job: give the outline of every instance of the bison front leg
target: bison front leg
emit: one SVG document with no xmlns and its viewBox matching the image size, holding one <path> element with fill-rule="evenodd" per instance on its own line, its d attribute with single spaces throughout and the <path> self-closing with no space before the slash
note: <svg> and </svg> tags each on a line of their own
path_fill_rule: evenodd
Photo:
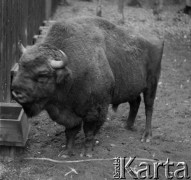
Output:
<svg viewBox="0 0 191 180">
<path fill-rule="evenodd" d="M 73 156 L 74 154 L 74 148 L 73 148 L 76 135 L 77 135 L 81 128 L 81 125 L 78 125 L 78 126 L 71 128 L 66 128 L 65 132 L 66 138 L 66 156 Z"/>
<path fill-rule="evenodd" d="M 83 151 L 82 156 L 92 157 L 93 151 L 95 144 L 95 136 L 98 132 L 105 121 L 107 115 L 108 109 L 108 104 L 106 107 L 102 107 L 95 110 L 96 111 L 91 111 L 84 120 L 83 127 L 85 135 L 85 142 Z"/>
<path fill-rule="evenodd" d="M 84 122 L 84 127 L 83 125 L 85 136 L 85 141 L 82 154 L 80 155 L 83 156 L 92 157 L 92 153 L 94 152 L 92 152 L 94 147 L 95 141 L 94 130 L 95 132 L 96 121 L 92 122 Z"/>
</svg>

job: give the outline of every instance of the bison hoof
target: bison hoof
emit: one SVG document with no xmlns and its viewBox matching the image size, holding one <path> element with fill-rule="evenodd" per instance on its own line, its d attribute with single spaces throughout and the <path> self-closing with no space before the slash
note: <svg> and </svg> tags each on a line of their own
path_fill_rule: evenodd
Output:
<svg viewBox="0 0 191 180">
<path fill-rule="evenodd" d="M 80 157 L 86 157 L 91 158 L 93 155 L 93 149 L 91 148 L 84 147 L 81 154 L 80 153 Z"/>
<path fill-rule="evenodd" d="M 93 157 L 93 153 L 89 153 L 91 152 L 87 153 L 83 152 L 80 154 L 80 157 L 85 157 L 92 158 Z"/>
<path fill-rule="evenodd" d="M 75 153 L 71 150 L 66 150 L 68 149 L 65 150 L 60 152 L 58 156 L 58 157 L 67 158 L 75 155 Z"/>
<path fill-rule="evenodd" d="M 80 156 L 81 158 L 84 157 L 84 153 L 80 153 Z"/>
<path fill-rule="evenodd" d="M 137 131 L 135 127 L 133 126 L 135 125 L 127 125 L 126 124 L 125 129 L 132 131 Z"/>
<path fill-rule="evenodd" d="M 90 153 L 88 153 L 87 152 L 86 157 L 91 158 L 94 156 Z"/>
<path fill-rule="evenodd" d="M 69 156 L 64 154 L 65 155 L 61 155 L 60 157 L 65 159 L 68 158 L 69 158 Z"/>
<path fill-rule="evenodd" d="M 150 142 L 152 137 L 151 133 L 147 133 L 145 132 L 142 137 L 141 142 L 145 142 L 149 143 Z"/>
</svg>

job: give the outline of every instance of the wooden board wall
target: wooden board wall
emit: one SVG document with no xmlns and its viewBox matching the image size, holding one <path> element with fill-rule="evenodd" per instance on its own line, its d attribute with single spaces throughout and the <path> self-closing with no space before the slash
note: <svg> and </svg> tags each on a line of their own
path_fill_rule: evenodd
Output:
<svg viewBox="0 0 191 180">
<path fill-rule="evenodd" d="M 43 20 L 47 19 L 47 12 L 46 8 L 48 3 L 52 5 L 52 8 L 49 7 L 50 11 L 55 10 L 55 1 L 58 5 L 59 1 L 57 0 L 4 0 L 0 0 L 0 102 L 10 102 L 11 98 L 10 93 L 10 81 L 11 83 L 10 75 L 10 71 L 12 66 L 18 61 L 20 54 L 17 46 L 19 39 L 25 45 L 32 45 L 33 41 L 33 35 L 38 34 L 39 28 L 42 24 Z M 52 14 L 48 13 L 50 15 Z"/>
</svg>

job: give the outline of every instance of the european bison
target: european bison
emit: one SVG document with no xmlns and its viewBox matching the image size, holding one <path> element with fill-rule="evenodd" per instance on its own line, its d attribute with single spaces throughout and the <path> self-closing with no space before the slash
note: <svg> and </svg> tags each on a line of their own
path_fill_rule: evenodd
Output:
<svg viewBox="0 0 191 180">
<path fill-rule="evenodd" d="M 106 119 L 109 104 L 112 104 L 115 110 L 121 103 L 129 102 L 130 106 L 129 116 L 127 120 L 127 128 L 132 130 L 141 100 L 140 94 L 143 93 L 145 105 L 146 117 L 146 124 L 145 131 L 142 137 L 142 141 L 149 142 L 151 137 L 151 122 L 154 102 L 156 91 L 161 69 L 161 61 L 163 49 L 163 42 L 153 36 L 149 35 L 144 37 L 137 34 L 130 30 L 115 25 L 101 18 L 82 17 L 60 22 L 56 22 L 49 30 L 45 38 L 39 43 L 26 48 L 22 47 L 22 55 L 19 62 L 19 68 L 12 81 L 12 93 L 17 102 L 21 104 L 29 117 L 34 116 L 46 109 L 53 121 L 65 126 L 65 131 L 67 142 L 67 151 L 69 155 L 73 154 L 73 147 L 75 136 L 80 130 L 82 125 L 86 137 L 85 148 L 85 154 L 91 153 L 94 145 L 94 138 L 100 128 Z"/>
</svg>

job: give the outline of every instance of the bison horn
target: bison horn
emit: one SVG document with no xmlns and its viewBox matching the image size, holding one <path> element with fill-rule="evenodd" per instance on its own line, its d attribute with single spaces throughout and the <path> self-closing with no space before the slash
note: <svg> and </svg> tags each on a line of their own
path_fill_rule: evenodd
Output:
<svg viewBox="0 0 191 180">
<path fill-rule="evenodd" d="M 65 53 L 63 51 L 59 50 L 59 51 L 63 56 L 62 60 L 58 61 L 54 60 L 50 60 L 50 63 L 52 67 L 53 68 L 58 69 L 56 68 L 61 68 L 65 66 L 67 62 L 67 57 Z"/>
<path fill-rule="evenodd" d="M 26 48 L 24 47 L 20 41 L 18 42 L 18 46 L 21 52 L 22 53 L 26 52 Z"/>
</svg>

